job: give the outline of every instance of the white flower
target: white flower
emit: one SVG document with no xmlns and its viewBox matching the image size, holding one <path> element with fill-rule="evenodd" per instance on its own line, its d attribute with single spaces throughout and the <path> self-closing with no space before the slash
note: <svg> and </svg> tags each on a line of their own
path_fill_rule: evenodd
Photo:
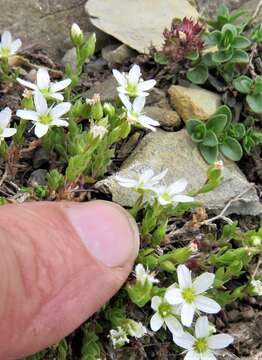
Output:
<svg viewBox="0 0 262 360">
<path fill-rule="evenodd" d="M 47 133 L 49 128 L 53 126 L 68 126 L 68 122 L 61 117 L 69 111 L 72 105 L 68 102 L 63 102 L 53 107 L 48 108 L 47 102 L 42 94 L 39 93 L 34 96 L 34 102 L 36 111 L 29 110 L 23 109 L 25 110 L 17 110 L 17 116 L 25 120 L 30 120 L 34 122 L 35 128 L 35 135 L 39 138 L 43 136 Z"/>
<path fill-rule="evenodd" d="M 253 289 L 258 296 L 262 296 L 262 282 L 259 280 L 253 280 L 252 279 L 251 284 L 253 287 Z"/>
<path fill-rule="evenodd" d="M 119 326 L 118 325 L 117 330 L 113 329 L 110 330 L 110 335 L 109 335 L 112 342 L 114 348 L 117 348 L 122 347 L 125 343 L 129 343 L 129 339 L 128 339 L 126 331 L 121 327 Z"/>
<path fill-rule="evenodd" d="M 9 107 L 6 107 L 5 109 L 0 112 L 0 143 L 4 138 L 11 137 L 18 131 L 14 128 L 9 128 L 8 126 L 11 120 L 11 117 L 12 113 Z"/>
<path fill-rule="evenodd" d="M 79 26 L 75 23 L 74 23 L 71 28 L 71 33 L 70 31 L 71 39 L 72 41 L 75 46 L 80 46 L 82 43 L 84 39 L 84 35 L 82 31 Z"/>
<path fill-rule="evenodd" d="M 184 191 L 187 185 L 187 181 L 185 179 L 181 179 L 167 186 L 161 186 L 155 189 L 157 196 L 158 202 L 162 205 L 176 204 L 178 203 L 193 202 L 195 198 L 186 195 L 180 194 L 180 193 Z"/>
<path fill-rule="evenodd" d="M 191 271 L 184 265 L 179 265 L 177 269 L 177 274 L 178 278 L 179 288 L 172 286 L 166 291 L 166 298 L 169 303 L 173 305 L 182 305 L 181 310 L 181 320 L 183 325 L 190 327 L 192 323 L 195 311 L 201 311 L 205 313 L 212 314 L 219 312 L 221 308 L 219 304 L 213 300 L 201 294 L 206 292 L 212 285 L 215 279 L 215 275 L 211 273 L 206 272 L 199 276 L 192 282 Z"/>
<path fill-rule="evenodd" d="M 147 329 L 146 328 L 141 322 L 137 322 L 131 319 L 130 318 L 127 322 L 126 326 L 126 330 L 129 335 L 134 337 L 137 338 L 141 338 L 147 333 Z"/>
<path fill-rule="evenodd" d="M 108 129 L 106 127 L 102 125 L 98 125 L 92 124 L 90 128 L 90 132 L 94 138 L 100 137 L 98 138 L 102 139 L 104 136 L 108 131 Z"/>
<path fill-rule="evenodd" d="M 195 336 L 192 336 L 189 332 L 184 332 L 183 335 L 178 336 L 174 336 L 173 341 L 179 346 L 187 350 L 187 353 L 184 360 L 216 360 L 216 356 L 214 354 L 219 350 L 225 348 L 231 344 L 234 340 L 232 336 L 225 334 L 209 335 L 209 331 L 208 320 L 206 316 L 198 318 L 196 322 L 195 329 Z"/>
<path fill-rule="evenodd" d="M 26 81 L 20 78 L 17 78 L 17 81 L 22 85 L 28 88 L 32 89 L 34 94 L 38 94 L 40 93 L 45 97 L 48 99 L 50 98 L 62 101 L 64 100 L 64 97 L 60 92 L 70 85 L 71 81 L 71 79 L 67 79 L 57 82 L 51 82 L 49 74 L 47 69 L 42 67 L 38 69 L 37 74 L 36 84 Z"/>
<path fill-rule="evenodd" d="M 147 270 L 146 270 L 142 264 L 137 264 L 135 268 L 135 275 L 138 282 L 143 286 L 147 283 L 154 284 L 152 283 L 157 283 L 160 281 L 155 278 L 154 273 L 151 273 Z"/>
<path fill-rule="evenodd" d="M 151 190 L 155 185 L 159 183 L 159 181 L 163 179 L 167 173 L 168 170 L 166 170 L 157 175 L 154 175 L 154 173 L 152 169 L 148 169 L 141 174 L 138 174 L 135 179 L 134 177 L 133 179 L 129 178 L 125 178 L 117 175 L 115 178 L 120 185 L 127 188 L 131 188 L 135 190 Z"/>
<path fill-rule="evenodd" d="M 156 81 L 154 80 L 150 80 L 144 81 L 141 76 L 141 71 L 139 66 L 135 64 L 134 64 L 130 70 L 128 74 L 124 73 L 121 73 L 117 70 L 113 69 L 113 74 L 120 86 L 117 89 L 120 94 L 126 94 L 130 96 L 131 97 L 146 96 L 149 94 L 145 91 L 147 91 L 154 87 L 156 83 Z"/>
<path fill-rule="evenodd" d="M 143 110 L 145 103 L 145 97 L 139 96 L 141 97 L 136 97 L 132 105 L 129 99 L 126 95 L 120 94 L 119 96 L 125 107 L 127 111 L 127 119 L 130 124 L 138 124 L 153 131 L 156 131 L 155 126 L 159 126 L 160 124 L 158 121 L 154 120 L 147 116 L 143 114 L 142 110 Z"/>
<path fill-rule="evenodd" d="M 0 58 L 7 58 L 14 55 L 19 49 L 22 45 L 22 43 L 20 39 L 16 39 L 15 41 L 12 40 L 12 36 L 10 32 L 8 31 L 6 31 L 2 33 L 0 47 Z"/>
<path fill-rule="evenodd" d="M 165 297 L 161 298 L 158 296 L 154 296 L 151 301 L 151 306 L 155 313 L 152 317 L 150 321 L 150 326 L 153 331 L 158 331 L 162 326 L 166 326 L 174 336 L 178 336 L 183 334 L 183 328 L 182 326 L 176 317 L 179 313 L 178 307 L 170 304 L 166 301 Z"/>
</svg>

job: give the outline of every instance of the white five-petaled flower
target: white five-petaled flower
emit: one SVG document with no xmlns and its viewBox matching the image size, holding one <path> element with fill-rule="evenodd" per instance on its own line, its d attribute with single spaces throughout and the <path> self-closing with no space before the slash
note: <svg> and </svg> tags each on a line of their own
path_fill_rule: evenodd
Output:
<svg viewBox="0 0 262 360">
<path fill-rule="evenodd" d="M 182 335 L 173 337 L 174 342 L 179 346 L 187 350 L 187 353 L 184 360 L 216 360 L 216 356 L 214 355 L 218 350 L 223 349 L 230 345 L 233 342 L 234 338 L 228 334 L 224 334 L 210 335 L 209 330 L 208 319 L 205 315 L 197 319 L 195 327 L 195 336 L 192 336 L 189 332 L 184 332 Z"/>
<path fill-rule="evenodd" d="M 148 169 L 141 174 L 138 174 L 135 179 L 134 177 L 133 179 L 129 178 L 125 178 L 117 175 L 115 178 L 120 185 L 127 188 L 131 188 L 137 190 L 144 190 L 142 191 L 151 190 L 156 185 L 164 178 L 167 173 L 167 169 L 157 175 L 154 175 L 154 171 L 152 169 Z"/>
<path fill-rule="evenodd" d="M 45 98 L 50 99 L 55 99 L 60 101 L 64 101 L 64 97 L 60 92 L 70 85 L 71 81 L 71 79 L 66 79 L 61 81 L 55 82 L 51 82 L 49 74 L 47 69 L 45 68 L 39 68 L 37 72 L 36 79 L 36 84 L 26 81 L 20 78 L 17 78 L 17 81 L 22 85 L 33 90 L 33 93 L 36 94 L 41 93 Z"/>
<path fill-rule="evenodd" d="M 129 343 L 129 339 L 128 339 L 126 331 L 120 326 L 118 326 L 117 329 L 111 329 L 110 331 L 110 335 L 109 335 L 112 342 L 114 348 L 118 348 L 123 346 L 125 343 Z"/>
<path fill-rule="evenodd" d="M 158 121 L 154 120 L 147 116 L 143 114 L 142 110 L 143 110 L 145 103 L 145 97 L 140 96 L 135 98 L 133 105 L 127 96 L 123 94 L 120 94 L 119 96 L 127 111 L 127 121 L 132 125 L 138 124 L 143 127 L 155 131 L 155 126 L 159 126 L 160 124 Z"/>
<path fill-rule="evenodd" d="M 4 138 L 13 136 L 17 131 L 15 128 L 9 128 L 8 126 L 11 120 L 11 117 L 12 113 L 9 107 L 6 107 L 5 109 L 0 112 L 0 143 Z"/>
<path fill-rule="evenodd" d="M 138 282 L 143 286 L 147 283 L 154 284 L 152 283 L 157 283 L 160 281 L 155 278 L 154 273 L 151 273 L 147 270 L 146 270 L 142 264 L 137 264 L 135 268 L 135 274 L 137 282 Z"/>
<path fill-rule="evenodd" d="M 0 58 L 7 58 L 13 56 L 19 49 L 22 45 L 22 43 L 20 39 L 17 39 L 13 41 L 11 33 L 8 31 L 4 31 L 1 36 L 0 51 Z"/>
<path fill-rule="evenodd" d="M 151 329 L 154 331 L 158 331 L 162 326 L 166 326 L 169 329 L 173 336 L 178 336 L 183 334 L 183 328 L 176 316 L 180 315 L 179 314 L 179 310 L 177 306 L 174 306 L 168 303 L 165 298 L 166 297 L 162 298 L 158 296 L 154 296 L 151 301 L 151 306 L 155 313 L 151 318 L 150 323 Z"/>
<path fill-rule="evenodd" d="M 177 272 L 179 287 L 171 286 L 166 292 L 166 298 L 169 303 L 173 305 L 181 305 L 181 320 L 183 325 L 190 327 L 192 323 L 195 311 L 201 311 L 208 314 L 213 314 L 218 313 L 221 309 L 220 305 L 215 301 L 206 296 L 200 295 L 207 291 L 213 284 L 215 278 L 214 274 L 206 272 L 198 276 L 192 283 L 191 271 L 184 265 L 178 265 Z"/>
<path fill-rule="evenodd" d="M 134 64 L 127 75 L 127 73 L 122 73 L 115 69 L 113 70 L 113 74 L 120 86 L 117 89 L 120 94 L 126 94 L 131 97 L 137 97 L 141 96 L 143 97 L 148 95 L 147 91 L 154 87 L 156 83 L 156 81 L 154 80 L 150 80 L 144 81 L 141 76 L 141 71 L 139 66 L 135 64 Z"/>
<path fill-rule="evenodd" d="M 136 338 L 141 338 L 147 333 L 147 329 L 146 328 L 141 322 L 137 322 L 131 319 L 129 319 L 125 327 L 127 332 L 130 336 L 132 336 Z"/>
<path fill-rule="evenodd" d="M 68 122 L 61 117 L 69 111 L 71 107 L 71 103 L 67 102 L 63 102 L 53 107 L 48 108 L 47 102 L 42 94 L 39 93 L 34 96 L 34 102 L 36 111 L 29 110 L 23 109 L 25 110 L 17 110 L 17 116 L 25 120 L 30 120 L 34 122 L 35 128 L 35 133 L 38 138 L 42 137 L 47 133 L 49 128 L 53 126 L 68 126 Z"/>
<path fill-rule="evenodd" d="M 181 194 L 185 189 L 187 185 L 187 181 L 185 179 L 181 179 L 167 186 L 160 186 L 154 190 L 156 191 L 157 197 L 159 203 L 164 206 L 166 205 L 173 204 L 173 205 L 181 202 L 193 202 L 194 198 L 190 196 Z"/>
</svg>

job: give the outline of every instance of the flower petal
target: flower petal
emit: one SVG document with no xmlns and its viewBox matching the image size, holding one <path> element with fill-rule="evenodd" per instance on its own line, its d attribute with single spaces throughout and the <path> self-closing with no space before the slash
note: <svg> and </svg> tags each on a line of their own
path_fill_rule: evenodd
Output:
<svg viewBox="0 0 262 360">
<path fill-rule="evenodd" d="M 71 107 L 71 103 L 67 102 L 64 102 L 57 105 L 53 108 L 51 109 L 50 114 L 53 119 L 57 119 L 64 115 L 65 114 L 69 111 Z"/>
<path fill-rule="evenodd" d="M 47 102 L 43 95 L 40 93 L 36 93 L 34 96 L 34 102 L 36 109 L 37 113 L 40 114 L 46 114 L 48 110 L 48 107 Z"/>
<path fill-rule="evenodd" d="M 168 186 L 168 192 L 172 194 L 172 195 L 175 194 L 182 193 L 180 192 L 184 191 L 187 185 L 187 180 L 185 179 L 179 179 L 179 180 L 175 182 Z"/>
<path fill-rule="evenodd" d="M 158 310 L 159 306 L 162 302 L 161 298 L 158 296 L 154 296 L 151 300 L 151 308 L 156 311 Z"/>
<path fill-rule="evenodd" d="M 51 93 L 50 92 L 49 97 L 59 101 L 63 101 L 64 100 L 64 96 L 60 93 Z"/>
<path fill-rule="evenodd" d="M 41 67 L 37 72 L 37 84 L 38 88 L 42 90 L 43 89 L 49 88 L 50 83 L 50 79 L 49 74 L 47 69 L 43 67 Z"/>
<path fill-rule="evenodd" d="M 187 332 L 183 332 L 183 334 L 178 337 L 179 336 L 175 336 L 174 335 L 173 340 L 175 343 L 177 345 L 185 349 L 190 350 L 192 349 L 195 342 L 195 338 L 189 333 Z"/>
<path fill-rule="evenodd" d="M 69 126 L 68 125 L 68 122 L 66 120 L 60 119 L 56 119 L 52 120 L 51 126 L 52 125 L 62 127 L 60 126 L 65 127 Z"/>
<path fill-rule="evenodd" d="M 126 79 L 125 75 L 122 74 L 122 73 L 115 69 L 113 69 L 113 75 L 117 81 L 121 86 L 125 87 L 126 83 Z"/>
<path fill-rule="evenodd" d="M 10 32 L 8 31 L 4 31 L 1 36 L 1 46 L 4 48 L 10 48 L 11 46 L 12 40 L 12 36 Z"/>
<path fill-rule="evenodd" d="M 208 339 L 208 345 L 210 349 L 212 349 L 216 350 L 225 348 L 229 346 L 234 340 L 234 339 L 231 335 L 225 334 L 218 334 L 216 335 L 210 336 Z"/>
<path fill-rule="evenodd" d="M 30 82 L 24 80 L 20 78 L 15 79 L 23 86 L 27 87 L 33 90 L 37 90 L 37 86 L 34 84 Z"/>
<path fill-rule="evenodd" d="M 128 111 L 132 111 L 132 105 L 129 99 L 129 97 L 121 93 L 120 95 L 119 93 L 119 97 L 122 102 Z"/>
<path fill-rule="evenodd" d="M 201 355 L 192 350 L 188 352 L 185 357 L 184 360 L 202 360 L 202 359 Z"/>
<path fill-rule="evenodd" d="M 196 278 L 193 283 L 193 287 L 198 294 L 202 293 L 206 291 L 211 287 L 214 282 L 215 278 L 215 275 L 211 273 L 205 272 Z"/>
<path fill-rule="evenodd" d="M 150 90 L 151 89 L 156 85 L 156 81 L 154 80 L 148 80 L 143 82 L 142 81 L 139 85 L 138 83 L 139 90 L 144 91 Z"/>
<path fill-rule="evenodd" d="M 174 316 L 170 316 L 166 318 L 165 317 L 165 322 L 168 328 L 173 335 L 174 336 L 179 336 L 183 334 L 183 328 L 180 322 Z"/>
<path fill-rule="evenodd" d="M 194 202 L 194 198 L 186 195 L 176 195 L 172 196 L 172 198 L 173 202 L 177 203 L 181 203 Z"/>
<path fill-rule="evenodd" d="M 18 131 L 14 128 L 6 128 L 1 135 L 1 136 L 5 138 L 6 137 L 11 137 Z"/>
<path fill-rule="evenodd" d="M 184 303 L 181 310 L 181 321 L 184 326 L 190 327 L 193 321 L 194 313 L 195 313 L 195 309 L 194 305 L 186 303 Z"/>
<path fill-rule="evenodd" d="M 199 310 L 204 312 L 208 314 L 213 314 L 218 313 L 221 309 L 220 305 L 215 301 L 214 300 L 207 297 L 206 296 L 198 295 L 195 300 L 195 305 Z"/>
<path fill-rule="evenodd" d="M 21 118 L 25 120 L 39 121 L 38 120 L 38 116 L 37 112 L 30 110 L 17 110 L 16 115 Z"/>
<path fill-rule="evenodd" d="M 168 171 L 168 169 L 167 169 L 163 171 L 157 175 L 153 177 L 151 181 L 152 181 L 153 185 L 154 185 L 164 178 L 166 175 Z"/>
<path fill-rule="evenodd" d="M 44 124 L 36 123 L 35 130 L 35 135 L 39 138 L 40 138 L 46 134 L 48 132 L 49 126 Z"/>
<path fill-rule="evenodd" d="M 208 352 L 201 354 L 201 360 L 217 360 L 216 356 L 210 351 L 206 351 Z"/>
<path fill-rule="evenodd" d="M 195 332 L 196 338 L 204 338 L 208 337 L 209 333 L 208 323 L 208 319 L 207 316 L 202 316 L 197 319 L 195 327 Z"/>
<path fill-rule="evenodd" d="M 160 316 L 158 313 L 155 313 L 151 318 L 150 322 L 150 326 L 153 331 L 157 331 L 163 326 L 164 322 L 164 321 Z"/>
<path fill-rule="evenodd" d="M 136 97 L 133 103 L 133 109 L 135 113 L 140 114 L 142 111 L 145 105 L 145 97 Z"/>
<path fill-rule="evenodd" d="M 128 76 L 128 81 L 133 84 L 137 84 L 139 80 L 139 79 L 141 76 L 141 72 L 140 67 L 136 64 L 134 64 L 130 70 Z"/>
<path fill-rule="evenodd" d="M 167 290 L 165 294 L 165 298 L 169 304 L 173 305 L 177 305 L 182 303 L 183 302 L 182 293 L 181 295 L 181 290 L 179 288 L 175 288 L 174 287 L 167 289 Z"/>
<path fill-rule="evenodd" d="M 58 92 L 66 88 L 67 87 L 71 84 L 71 79 L 66 79 L 58 82 L 52 83 L 51 82 L 50 88 L 51 92 L 56 93 L 54 92 Z"/>
<path fill-rule="evenodd" d="M 12 43 L 10 49 L 11 49 L 11 53 L 12 55 L 14 54 L 21 48 L 22 44 L 21 40 L 19 39 L 17 39 L 13 42 Z"/>
<path fill-rule="evenodd" d="M 5 108 L 5 109 L 0 112 L 0 127 L 1 129 L 5 129 L 7 127 L 10 122 L 12 113 L 11 109 L 8 107 Z"/>
<path fill-rule="evenodd" d="M 192 283 L 191 272 L 185 265 L 179 265 L 177 269 L 178 282 L 181 289 L 189 287 L 192 287 Z"/>
</svg>

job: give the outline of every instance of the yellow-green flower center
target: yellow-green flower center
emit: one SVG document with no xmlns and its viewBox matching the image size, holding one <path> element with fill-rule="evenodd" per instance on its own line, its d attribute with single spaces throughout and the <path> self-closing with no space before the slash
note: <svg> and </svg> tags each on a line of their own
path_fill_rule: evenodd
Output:
<svg viewBox="0 0 262 360">
<path fill-rule="evenodd" d="M 182 292 L 182 296 L 187 303 L 193 303 L 196 297 L 196 295 L 193 289 L 191 288 L 184 288 Z"/>
<path fill-rule="evenodd" d="M 161 303 L 158 309 L 158 311 L 162 318 L 164 318 L 170 315 L 171 313 L 171 309 L 172 309 L 171 305 L 170 305 L 166 303 L 162 303 L 162 305 Z"/>
<path fill-rule="evenodd" d="M 128 94 L 131 96 L 136 96 L 137 94 L 137 84 L 128 83 L 127 86 L 126 91 L 127 89 Z"/>
<path fill-rule="evenodd" d="M 41 92 L 45 98 L 49 98 L 49 88 L 43 88 L 45 89 L 41 89 Z"/>
<path fill-rule="evenodd" d="M 8 58 L 10 54 L 10 49 L 8 48 L 2 48 L 1 51 L 1 56 L 4 58 Z"/>
<path fill-rule="evenodd" d="M 52 119 L 50 115 L 48 114 L 43 114 L 45 115 L 41 115 L 39 119 L 39 121 L 41 124 L 48 125 L 51 123 Z"/>
<path fill-rule="evenodd" d="M 162 197 L 165 201 L 170 202 L 172 201 L 172 199 L 169 193 L 168 192 L 164 192 L 162 195 Z"/>
<path fill-rule="evenodd" d="M 198 339 L 197 339 L 194 345 L 194 349 L 196 352 L 201 354 L 206 352 L 208 350 L 208 346 L 207 339 L 205 338 L 200 338 Z"/>
</svg>

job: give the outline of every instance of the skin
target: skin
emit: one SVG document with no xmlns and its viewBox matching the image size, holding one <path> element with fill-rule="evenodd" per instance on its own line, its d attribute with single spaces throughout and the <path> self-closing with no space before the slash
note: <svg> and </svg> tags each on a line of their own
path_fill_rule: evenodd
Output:
<svg viewBox="0 0 262 360">
<path fill-rule="evenodd" d="M 130 273 L 139 248 L 139 238 L 136 224 L 126 211 L 117 205 L 101 201 L 97 201 L 82 204 L 70 203 L 31 203 L 19 205 L 7 205 L 0 207 L 0 270 L 1 274 L 0 285 L 0 359 L 5 360 L 18 359 L 38 351 L 55 343 L 70 333 L 93 314 L 117 292 Z"/>
</svg>

